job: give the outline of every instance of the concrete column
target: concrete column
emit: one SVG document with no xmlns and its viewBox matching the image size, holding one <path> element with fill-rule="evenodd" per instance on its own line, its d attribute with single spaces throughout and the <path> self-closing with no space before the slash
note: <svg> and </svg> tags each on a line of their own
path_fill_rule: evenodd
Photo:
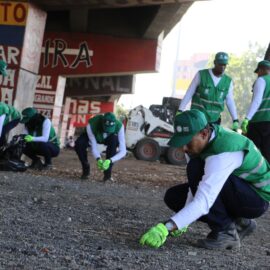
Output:
<svg viewBox="0 0 270 270">
<path fill-rule="evenodd" d="M 43 11 L 31 4 L 28 4 L 28 9 L 25 29 L 24 38 L 23 45 L 22 43 L 21 61 L 19 69 L 19 73 L 16 93 L 14 103 L 18 109 L 22 109 L 29 106 L 33 106 L 34 99 L 34 95 L 38 78 L 39 65 L 40 61 L 42 45 L 43 37 L 45 28 L 46 18 L 47 14 Z"/>
</svg>

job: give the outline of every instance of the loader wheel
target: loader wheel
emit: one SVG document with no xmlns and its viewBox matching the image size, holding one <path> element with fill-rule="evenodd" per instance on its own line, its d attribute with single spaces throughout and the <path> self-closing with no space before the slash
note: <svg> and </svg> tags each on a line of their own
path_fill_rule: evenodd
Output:
<svg viewBox="0 0 270 270">
<path fill-rule="evenodd" d="M 138 142 L 134 151 L 134 154 L 137 159 L 141 160 L 150 161 L 154 161 L 158 160 L 160 156 L 161 150 L 158 143 L 154 140 L 150 139 L 142 139 L 142 140 Z"/>
<path fill-rule="evenodd" d="M 169 164 L 176 165 L 182 165 L 186 164 L 186 161 L 185 156 L 183 151 L 182 151 L 178 148 L 173 147 L 169 147 L 166 152 L 165 156 L 166 160 Z"/>
</svg>

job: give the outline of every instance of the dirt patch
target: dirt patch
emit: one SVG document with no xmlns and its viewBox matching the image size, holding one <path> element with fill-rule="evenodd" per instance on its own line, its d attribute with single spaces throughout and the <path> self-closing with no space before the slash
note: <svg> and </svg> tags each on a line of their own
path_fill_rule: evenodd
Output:
<svg viewBox="0 0 270 270">
<path fill-rule="evenodd" d="M 158 162 L 150 163 L 135 160 L 132 156 L 115 165 L 113 176 L 117 182 L 109 183 L 103 183 L 101 174 L 92 162 L 91 181 L 79 181 L 80 165 L 74 152 L 70 151 L 62 151 L 61 156 L 54 160 L 55 169 L 50 172 L 35 172 L 15 173 L 1 172 L 0 187 L 0 217 L 0 269 L 7 269 L 183 269 L 269 269 L 270 259 L 269 212 L 258 220 L 258 231 L 244 240 L 241 249 L 237 251 L 209 251 L 195 247 L 197 239 L 204 237 L 208 233 L 208 229 L 204 224 L 194 223 L 186 234 L 177 239 L 169 239 L 164 246 L 156 250 L 140 246 L 138 242 L 140 235 L 151 226 L 168 218 L 172 213 L 168 210 L 163 202 L 164 193 L 169 186 L 185 181 L 185 168 L 163 164 Z"/>
</svg>

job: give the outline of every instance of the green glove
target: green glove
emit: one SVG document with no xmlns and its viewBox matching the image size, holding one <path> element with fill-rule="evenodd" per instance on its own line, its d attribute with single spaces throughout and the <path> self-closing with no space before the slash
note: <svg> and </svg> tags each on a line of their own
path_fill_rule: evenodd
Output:
<svg viewBox="0 0 270 270">
<path fill-rule="evenodd" d="M 158 248 L 164 244 L 169 233 L 165 225 L 161 223 L 160 223 L 155 226 L 149 229 L 140 239 L 140 244 L 150 246 L 148 247 Z"/>
<path fill-rule="evenodd" d="M 97 161 L 97 166 L 99 170 L 103 170 L 103 161 L 100 157 Z"/>
<path fill-rule="evenodd" d="M 103 163 L 102 169 L 105 170 L 109 169 L 111 162 L 111 160 L 110 159 L 106 159 Z"/>
<path fill-rule="evenodd" d="M 232 130 L 237 132 L 237 131 L 239 127 L 239 121 L 238 120 L 234 120 L 232 126 L 231 130 L 232 128 Z"/>
<path fill-rule="evenodd" d="M 177 116 L 181 114 L 182 112 L 183 111 L 179 110 L 177 111 L 175 116 Z"/>
<path fill-rule="evenodd" d="M 170 236 L 174 237 L 178 237 L 185 233 L 186 231 L 187 233 L 188 227 L 188 226 L 185 227 L 181 229 L 178 229 L 171 232 L 170 231 Z"/>
<path fill-rule="evenodd" d="M 246 118 L 245 118 L 242 123 L 241 126 L 242 131 L 245 135 L 247 133 L 248 129 L 249 120 Z"/>
<path fill-rule="evenodd" d="M 26 135 L 24 138 L 25 141 L 28 142 L 32 142 L 34 137 L 30 135 Z"/>
</svg>

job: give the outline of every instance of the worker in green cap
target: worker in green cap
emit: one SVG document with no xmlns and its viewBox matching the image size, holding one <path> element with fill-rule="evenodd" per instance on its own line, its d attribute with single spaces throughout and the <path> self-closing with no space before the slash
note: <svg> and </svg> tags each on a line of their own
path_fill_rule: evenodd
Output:
<svg viewBox="0 0 270 270">
<path fill-rule="evenodd" d="M 168 189 L 164 198 L 166 205 L 176 213 L 165 222 L 161 222 L 147 231 L 140 239 L 141 244 L 156 248 L 164 244 L 168 236 L 178 236 L 185 232 L 190 224 L 197 220 L 205 222 L 211 230 L 205 239 L 198 240 L 198 246 L 209 249 L 226 249 L 239 248 L 244 238 L 254 232 L 256 228 L 256 223 L 253 219 L 261 216 L 268 209 L 270 197 L 270 166 L 252 141 L 238 133 L 216 124 L 209 124 L 204 113 L 195 109 L 191 109 L 176 116 L 174 124 L 175 132 L 168 145 L 181 148 L 184 152 L 193 157 L 187 165 L 187 183 L 181 184 Z"/>
<path fill-rule="evenodd" d="M 236 108 L 233 95 L 233 81 L 229 76 L 225 74 L 225 70 L 229 60 L 228 54 L 224 52 L 218 52 L 215 56 L 213 68 L 200 70 L 195 76 L 192 81 L 186 93 L 179 106 L 178 114 L 185 110 L 191 100 L 191 109 L 197 109 L 201 111 L 205 114 L 209 123 L 221 124 L 221 114 L 224 109 L 224 104 L 225 102 L 233 120 L 232 127 L 233 130 L 237 131 L 239 124 Z"/>
<path fill-rule="evenodd" d="M 81 179 L 88 179 L 90 174 L 90 165 L 88 161 L 87 152 L 87 148 L 91 146 L 92 154 L 96 161 L 98 169 L 104 172 L 103 181 L 113 181 L 112 175 L 112 168 L 114 163 L 125 157 L 126 153 L 125 135 L 124 128 L 123 124 L 118 120 L 116 118 L 114 114 L 109 112 L 102 115 L 97 115 L 89 120 L 89 122 L 86 128 L 86 132 L 82 133 L 76 141 L 75 144 L 75 150 L 78 156 L 82 166 L 82 172 Z M 105 160 L 102 159 L 101 154 L 98 148 L 97 144 L 102 144 L 106 145 L 106 156 Z"/>
<path fill-rule="evenodd" d="M 19 111 L 13 106 L 0 102 L 0 147 L 6 144 L 8 135 L 11 129 L 15 128 L 18 124 L 20 122 L 21 116 Z"/>
<path fill-rule="evenodd" d="M 3 102 L 0 102 L 0 147 L 1 147 L 6 144 L 8 135 L 10 130 L 17 126 L 20 120 L 20 114 L 18 110 L 14 107 Z M 4 77 L 8 76 L 7 75 L 7 70 L 6 72 L 7 67 L 7 63 L 2 60 L 0 60 L 0 74 Z"/>
<path fill-rule="evenodd" d="M 52 125 L 51 121 L 40 113 L 34 108 L 29 107 L 22 110 L 22 118 L 20 122 L 25 125 L 25 133 L 27 134 L 24 138 L 27 144 L 23 151 L 24 154 L 32 160 L 32 162 L 29 168 L 34 169 L 42 170 L 44 169 L 48 170 L 52 168 L 52 158 L 58 156 L 60 151 L 60 145 L 58 137 Z M 44 162 L 40 159 L 39 155 L 40 156 L 44 157 Z"/>
<path fill-rule="evenodd" d="M 256 80 L 253 85 L 253 95 L 251 103 L 247 112 L 246 116 L 241 125 L 242 132 L 247 135 L 248 138 L 251 139 L 260 150 L 270 164 L 270 61 L 264 60 L 259 62 L 255 71 L 254 71 L 258 76 Z"/>
</svg>

